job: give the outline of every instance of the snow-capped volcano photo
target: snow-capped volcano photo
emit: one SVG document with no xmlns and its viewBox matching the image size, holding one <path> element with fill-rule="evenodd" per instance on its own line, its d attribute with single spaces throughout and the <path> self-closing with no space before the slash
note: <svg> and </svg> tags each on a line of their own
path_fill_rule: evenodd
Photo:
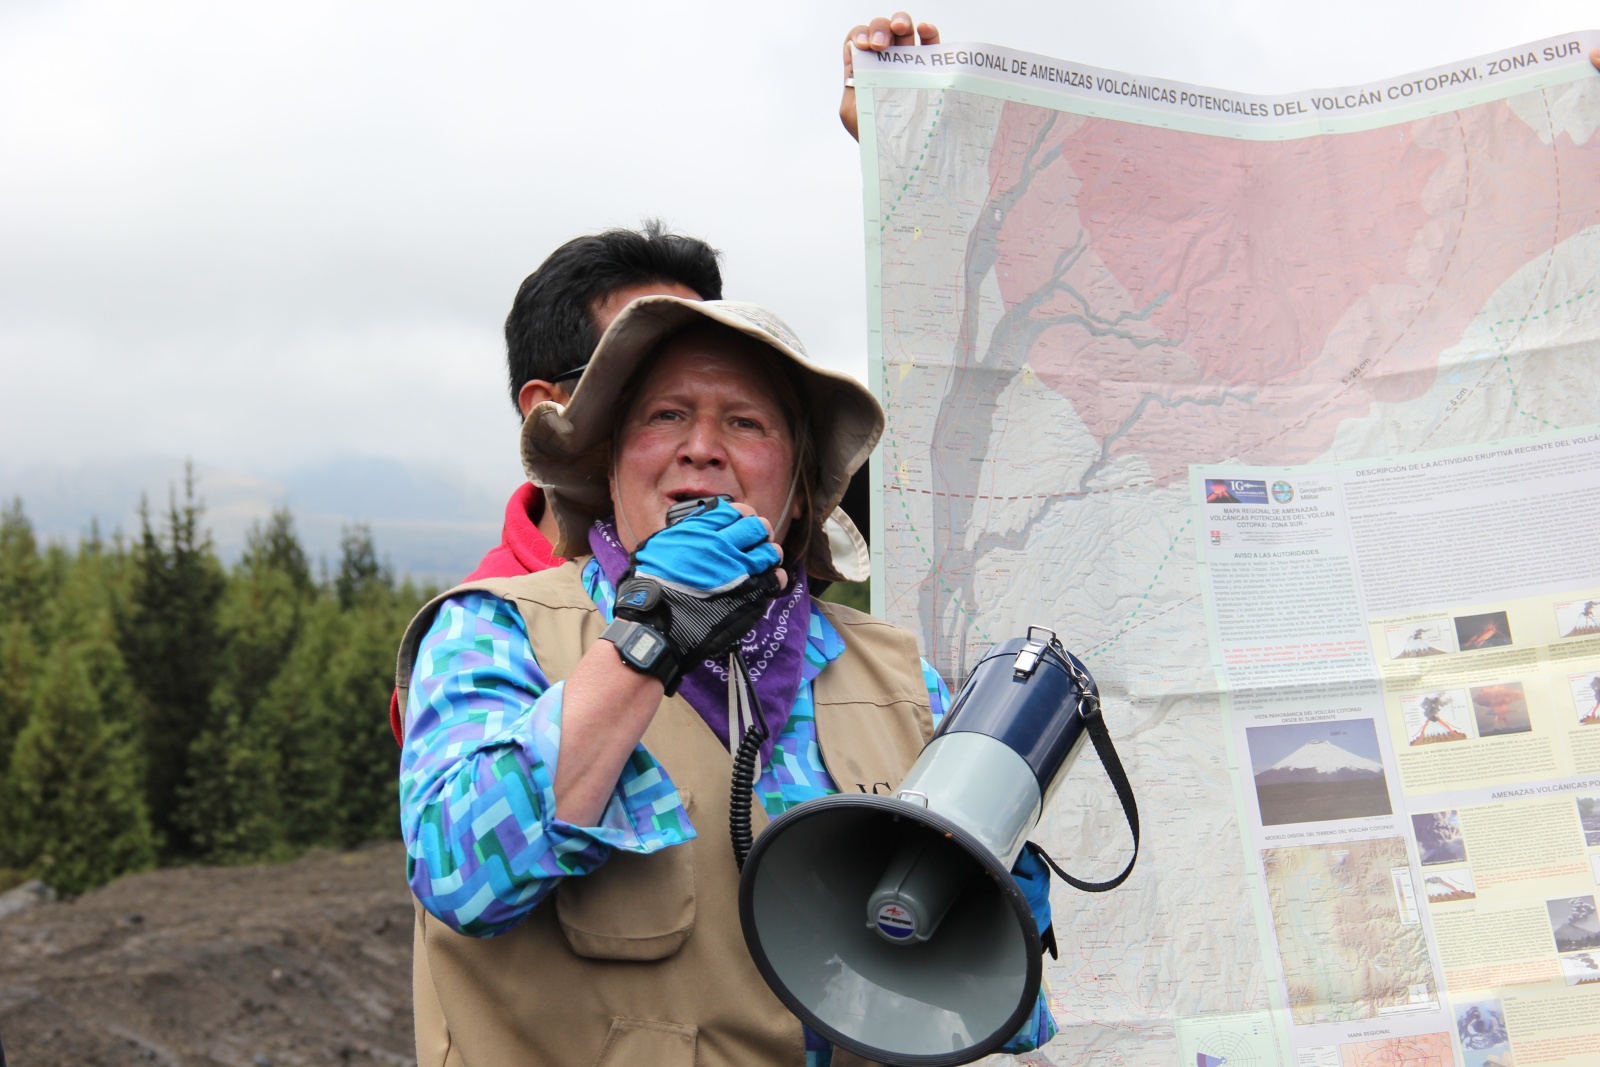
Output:
<svg viewBox="0 0 1600 1067">
<path fill-rule="evenodd" d="M 1372 719 L 1357 719 L 1318 723 L 1246 728 L 1258 802 L 1263 825 L 1334 820 L 1392 814 L 1387 783 Z"/>
<path fill-rule="evenodd" d="M 1293 782 L 1317 782 L 1344 781 L 1382 777 L 1384 772 L 1380 762 L 1357 755 L 1329 740 L 1317 740 L 1309 741 L 1265 770 L 1257 773 L 1254 780 L 1259 784 L 1275 784 Z"/>
</svg>

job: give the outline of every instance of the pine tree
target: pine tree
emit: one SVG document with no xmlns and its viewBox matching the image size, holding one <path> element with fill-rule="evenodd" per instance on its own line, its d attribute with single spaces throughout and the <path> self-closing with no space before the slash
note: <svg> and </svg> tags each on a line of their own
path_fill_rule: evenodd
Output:
<svg viewBox="0 0 1600 1067">
<path fill-rule="evenodd" d="M 278 784 L 280 768 L 277 741 L 268 722 L 245 714 L 231 691 L 220 687 L 214 710 L 215 724 L 203 731 L 190 746 L 190 779 L 178 790 L 179 820 L 197 855 L 209 863 L 230 863 L 282 859 L 288 856 Z"/>
<path fill-rule="evenodd" d="M 193 468 L 186 470 L 184 503 L 180 508 L 174 493 L 169 504 L 165 538 L 158 537 L 150 524 L 147 507 L 141 506 L 141 539 L 134 556 L 128 602 L 116 613 L 118 644 L 140 697 L 140 732 L 145 765 L 145 798 L 165 856 L 173 858 L 195 855 L 195 848 L 178 810 L 179 790 L 190 777 L 190 750 L 195 738 L 217 727 L 211 714 L 211 695 L 218 676 L 223 643 L 217 612 L 226 581 L 212 548 L 209 533 L 201 528 L 202 506 L 195 498 Z"/>
<path fill-rule="evenodd" d="M 304 612 L 316 593 L 303 549 L 294 535 L 292 515 L 285 509 L 279 509 L 265 526 L 255 525 L 247 536 L 246 550 L 230 578 L 221 609 L 226 648 L 222 679 L 248 717 L 263 696 L 298 640 Z"/>
<path fill-rule="evenodd" d="M 337 843 L 349 848 L 369 840 L 396 838 L 399 824 L 397 776 L 399 754 L 389 727 L 387 708 L 394 684 L 395 653 L 407 622 L 420 603 L 404 604 L 392 596 L 379 600 L 375 598 L 347 614 L 347 639 L 329 661 L 328 709 L 335 726 L 339 760 L 339 791 L 337 807 Z"/>
<path fill-rule="evenodd" d="M 314 586 L 307 556 L 295 533 L 293 517 L 288 508 L 283 507 L 274 510 L 266 524 L 256 523 L 247 534 L 245 550 L 240 561 L 240 570 L 247 574 L 279 573 L 287 577 L 295 591 L 302 596 L 312 594 Z"/>
<path fill-rule="evenodd" d="M 31 716 L 31 696 L 33 672 L 41 656 L 39 646 L 28 626 L 20 621 L 0 621 L 0 779 L 4 776 L 15 740 Z"/>
<path fill-rule="evenodd" d="M 17 739 L 5 787 L 11 860 L 64 893 L 77 893 L 106 882 L 123 873 L 149 866 L 154 857 L 153 841 L 125 731 L 105 722 L 82 648 L 61 648 L 44 664 L 35 691 L 34 714 Z"/>
<path fill-rule="evenodd" d="M 25 515 L 19 498 L 0 509 L 0 781 L 5 779 L 14 742 L 31 716 L 32 675 L 42 653 L 36 622 L 43 588 L 41 565 L 31 525 Z M 0 851 L 4 851 L 4 841 L 0 839 Z M 6 814 L 0 809 L 0 821 Z M 6 829 L 0 825 L 0 837 Z"/>
<path fill-rule="evenodd" d="M 283 708 L 265 700 L 273 682 L 283 668 L 300 637 L 304 616 L 316 592 L 288 510 L 277 510 L 266 525 L 256 525 L 247 536 L 246 552 L 230 577 L 220 611 L 225 643 L 218 684 L 213 691 L 211 725 L 196 740 L 190 752 L 189 778 L 181 792 L 182 822 L 198 851 L 211 861 L 228 861 L 271 858 L 285 853 L 284 811 L 278 788 L 282 767 Z"/>
<path fill-rule="evenodd" d="M 331 596 L 312 601 L 307 609 L 299 640 L 270 686 L 261 704 L 262 716 L 277 724 L 278 785 L 285 836 L 294 848 L 333 844 L 339 819 L 341 728 L 332 711 L 329 661 L 346 642 L 349 625 Z"/>
<path fill-rule="evenodd" d="M 14 743 L 25 726 L 38 720 L 44 684 L 38 677 L 63 657 L 72 658 L 82 669 L 109 730 L 123 739 L 119 751 L 117 772 L 139 780 L 142 766 L 131 742 L 135 694 L 114 639 L 110 601 L 119 587 L 126 558 L 120 547 L 109 553 L 93 525 L 75 554 L 60 546 L 51 546 L 33 572 L 35 580 L 25 596 L 27 621 L 0 622 L 0 781 L 12 780 L 10 763 Z M 0 865 L 17 867 L 33 861 L 15 835 L 28 832 L 25 818 L 11 808 L 20 801 L 14 790 L 0 790 Z M 20 507 L 9 508 L 11 532 L 10 542 L 11 574 L 16 575 L 17 546 L 32 539 L 18 534 Z"/>
<path fill-rule="evenodd" d="M 397 596 L 392 568 L 380 561 L 368 527 L 359 524 L 345 529 L 334 587 L 339 610 L 337 619 L 325 620 L 325 630 L 333 640 L 316 660 L 315 695 L 307 702 L 307 726 L 332 744 L 314 760 L 315 773 L 299 778 L 306 799 L 315 806 L 302 808 L 298 833 L 312 832 L 314 823 L 327 843 L 350 847 L 369 840 L 395 837 L 399 823 L 396 780 L 398 756 L 388 725 L 386 710 L 392 688 L 395 651 L 404 626 L 419 604 L 409 583 Z"/>
<path fill-rule="evenodd" d="M 97 527 L 92 526 L 87 536 L 81 539 L 76 553 L 68 554 L 59 581 L 45 598 L 36 616 L 42 641 L 53 650 L 60 646 L 80 647 L 85 652 L 87 668 L 108 720 L 131 726 L 137 696 L 118 648 L 113 603 L 126 598 L 127 555 L 120 545 L 109 553 L 98 535 Z"/>
<path fill-rule="evenodd" d="M 342 555 L 335 586 L 341 609 L 348 611 L 361 604 L 381 602 L 394 592 L 394 580 L 392 570 L 387 563 L 379 561 L 369 527 L 363 523 L 344 528 L 341 540 Z"/>
<path fill-rule="evenodd" d="M 43 562 L 39 554 L 31 522 L 26 518 L 21 499 L 15 498 L 0 509 L 0 622 L 29 620 L 38 608 L 44 589 Z"/>
</svg>

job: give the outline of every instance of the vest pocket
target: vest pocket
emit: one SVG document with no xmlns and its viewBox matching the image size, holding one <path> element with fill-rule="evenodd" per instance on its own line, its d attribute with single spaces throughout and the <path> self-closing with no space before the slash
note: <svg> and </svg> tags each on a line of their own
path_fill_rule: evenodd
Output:
<svg viewBox="0 0 1600 1067">
<path fill-rule="evenodd" d="M 616 1017 L 593 1067 L 635 1067 L 642 1064 L 649 1064 L 655 1067 L 694 1067 L 696 1057 L 697 1027 L 657 1021 Z"/>
<path fill-rule="evenodd" d="M 589 875 L 564 879 L 556 892 L 556 914 L 564 940 L 574 953 L 586 959 L 648 961 L 664 959 L 678 952 L 693 931 L 696 913 L 694 862 L 691 842 L 646 854 L 615 850 L 603 866 Z M 679 790 L 686 810 L 692 805 L 688 791 Z"/>
</svg>

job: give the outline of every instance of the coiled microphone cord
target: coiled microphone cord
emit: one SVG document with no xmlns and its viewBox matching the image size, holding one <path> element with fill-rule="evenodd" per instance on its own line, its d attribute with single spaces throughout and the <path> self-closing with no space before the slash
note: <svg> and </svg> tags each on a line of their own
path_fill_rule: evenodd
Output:
<svg viewBox="0 0 1600 1067">
<path fill-rule="evenodd" d="M 746 729 L 734 754 L 731 779 L 729 825 L 732 848 L 737 868 L 741 871 L 752 846 L 753 838 L 751 804 L 759 751 L 770 735 L 742 652 L 737 650 L 730 657 L 732 670 L 737 676 L 737 683 L 749 705 L 753 720 Z M 729 716 L 737 716 L 737 709 L 730 707 Z"/>
</svg>

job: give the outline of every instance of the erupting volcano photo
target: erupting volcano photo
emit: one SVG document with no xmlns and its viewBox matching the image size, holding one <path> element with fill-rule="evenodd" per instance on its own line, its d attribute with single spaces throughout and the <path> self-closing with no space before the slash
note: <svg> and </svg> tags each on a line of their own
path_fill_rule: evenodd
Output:
<svg viewBox="0 0 1600 1067">
<path fill-rule="evenodd" d="M 1454 621 L 1458 644 L 1461 651 L 1509 646 L 1514 644 L 1506 611 L 1485 614 L 1456 617 Z"/>
<path fill-rule="evenodd" d="M 1558 952 L 1600 950 L 1600 919 L 1597 915 L 1594 895 L 1579 897 L 1558 899 L 1546 901 L 1553 934 Z"/>
<path fill-rule="evenodd" d="M 1473 711 L 1479 737 L 1531 732 L 1531 725 L 1525 693 L 1521 683 L 1505 683 L 1474 688 L 1470 690 Z"/>
<path fill-rule="evenodd" d="M 1575 799 L 1586 846 L 1590 848 L 1600 847 L 1600 794 L 1579 794 Z"/>
<path fill-rule="evenodd" d="M 1466 860 L 1466 849 L 1457 811 L 1451 808 L 1445 811 L 1416 814 L 1411 816 L 1421 862 L 1425 865 L 1460 863 Z"/>
</svg>

